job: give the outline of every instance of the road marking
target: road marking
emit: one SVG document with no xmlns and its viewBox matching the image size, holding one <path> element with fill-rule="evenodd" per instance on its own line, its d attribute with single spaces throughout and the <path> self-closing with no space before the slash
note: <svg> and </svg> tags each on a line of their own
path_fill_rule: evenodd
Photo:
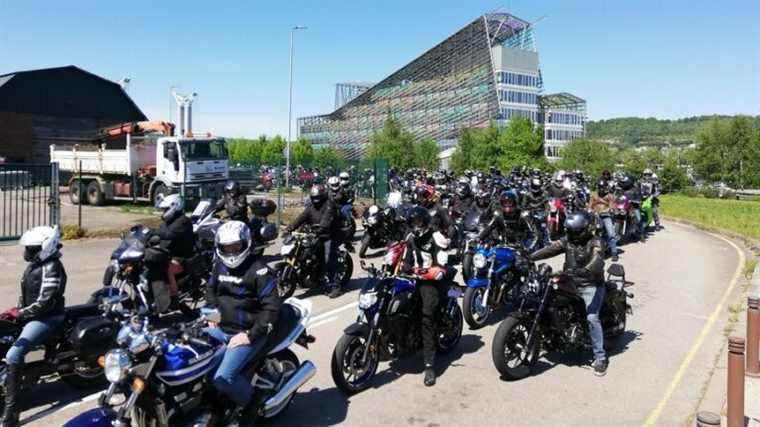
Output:
<svg viewBox="0 0 760 427">
<path fill-rule="evenodd" d="M 325 324 L 329 323 L 338 319 L 340 317 L 336 316 L 333 316 L 326 319 L 322 320 L 321 320 L 315 323 L 310 323 L 308 326 L 309 330 Z"/>
<path fill-rule="evenodd" d="M 334 315 L 341 312 L 358 306 L 358 300 L 340 307 L 321 314 L 313 317 L 311 320 L 312 323 L 320 320 Z"/>
<path fill-rule="evenodd" d="M 719 235 L 707 232 L 704 233 L 724 241 L 731 245 L 739 255 L 740 262 L 732 279 L 729 286 L 724 292 L 718 304 L 707 320 L 700 333 L 684 359 L 680 365 L 675 375 L 668 386 L 664 395 L 656 407 L 648 416 L 644 424 L 646 426 L 654 426 L 665 407 L 669 402 L 674 392 L 681 382 L 690 364 L 703 344 L 708 334 L 721 312 L 728 298 L 733 291 L 740 278 L 745 262 L 745 255 L 738 246 L 731 241 Z"/>
</svg>

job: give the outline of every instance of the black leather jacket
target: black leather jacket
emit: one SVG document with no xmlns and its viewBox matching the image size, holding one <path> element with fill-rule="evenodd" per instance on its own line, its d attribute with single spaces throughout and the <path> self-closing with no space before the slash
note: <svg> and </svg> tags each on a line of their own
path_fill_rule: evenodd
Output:
<svg viewBox="0 0 760 427">
<path fill-rule="evenodd" d="M 21 295 L 19 301 L 20 321 L 28 321 L 43 317 L 63 314 L 65 305 L 64 295 L 66 286 L 67 276 L 64 268 L 60 260 L 60 255 L 55 255 L 42 262 L 29 263 L 21 279 Z"/>
<path fill-rule="evenodd" d="M 546 208 L 546 198 L 544 195 L 543 191 L 535 192 L 530 191 L 523 193 L 522 198 L 520 205 L 522 210 L 530 211 L 543 210 Z"/>
<path fill-rule="evenodd" d="M 245 195 L 237 195 L 225 194 L 217 203 L 215 211 L 217 212 L 225 210 L 230 220 L 236 220 L 247 224 L 249 222 L 247 201 Z"/>
<path fill-rule="evenodd" d="M 532 261 L 536 261 L 552 257 L 565 252 L 565 259 L 563 270 L 575 279 L 578 286 L 597 286 L 604 283 L 604 257 L 605 247 L 603 241 L 597 237 L 593 237 L 584 244 L 577 244 L 569 242 L 566 236 L 559 240 L 552 242 L 550 245 L 536 251 L 531 256 Z"/>
<path fill-rule="evenodd" d="M 250 257 L 235 269 L 229 268 L 220 261 L 216 262 L 207 286 L 206 296 L 207 304 L 218 309 L 221 315 L 220 327 L 227 333 L 234 334 L 241 332 L 246 332 L 251 342 L 268 335 L 275 327 L 281 303 L 276 287 L 276 280 L 274 275 L 267 265 Z"/>
<path fill-rule="evenodd" d="M 174 258 L 181 258 L 186 259 L 192 257 L 194 250 L 194 236 L 192 223 L 190 219 L 180 212 L 173 217 L 163 221 L 157 233 L 161 240 L 161 247 L 169 252 L 169 255 Z"/>
<path fill-rule="evenodd" d="M 341 221 L 338 215 L 338 209 L 334 202 L 329 199 L 317 207 L 312 204 L 308 205 L 300 215 L 286 228 L 285 232 L 289 233 L 304 225 L 316 226 L 318 228 L 317 233 L 321 240 L 329 240 L 339 234 Z"/>
</svg>

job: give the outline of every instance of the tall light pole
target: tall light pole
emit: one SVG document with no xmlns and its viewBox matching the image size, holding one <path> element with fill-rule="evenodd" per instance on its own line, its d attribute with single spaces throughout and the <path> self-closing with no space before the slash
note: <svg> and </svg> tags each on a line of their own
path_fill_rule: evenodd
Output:
<svg viewBox="0 0 760 427">
<path fill-rule="evenodd" d="M 289 72 L 289 99 L 288 122 L 288 137 L 286 143 L 286 158 L 285 181 L 285 187 L 289 189 L 290 163 L 291 152 L 292 108 L 293 86 L 293 44 L 294 32 L 297 30 L 306 30 L 307 26 L 295 26 L 291 28 L 290 37 L 290 49 Z"/>
</svg>

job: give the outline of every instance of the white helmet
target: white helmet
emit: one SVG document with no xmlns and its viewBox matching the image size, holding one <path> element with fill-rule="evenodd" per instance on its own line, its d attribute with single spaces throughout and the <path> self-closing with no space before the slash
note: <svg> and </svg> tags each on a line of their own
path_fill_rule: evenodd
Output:
<svg viewBox="0 0 760 427">
<path fill-rule="evenodd" d="M 332 176 L 328 179 L 327 184 L 330 189 L 331 190 L 335 191 L 339 189 L 341 184 L 340 179 L 336 176 Z"/>
<path fill-rule="evenodd" d="M 178 212 L 182 212 L 184 207 L 184 202 L 179 194 L 171 194 L 157 200 L 156 203 L 155 208 L 159 210 L 163 211 L 162 218 L 165 220 L 170 218 L 174 216 Z"/>
<path fill-rule="evenodd" d="M 60 239 L 60 233 L 57 224 L 55 227 L 43 226 L 37 226 L 25 232 L 21 238 L 19 244 L 24 247 L 24 259 L 28 262 L 43 262 L 58 252 Z"/>
<path fill-rule="evenodd" d="M 399 191 L 396 191 L 389 193 L 387 197 L 387 206 L 393 209 L 397 209 L 401 204 L 402 200 L 402 195 Z"/>
<path fill-rule="evenodd" d="M 240 221 L 229 221 L 220 226 L 216 233 L 215 242 L 216 254 L 225 265 L 230 268 L 235 268 L 242 264 L 249 255 L 251 248 L 251 240 L 250 231 L 247 225 Z"/>
<path fill-rule="evenodd" d="M 350 183 L 350 177 L 348 173 L 346 172 L 341 172 L 339 175 L 339 177 L 341 185 L 346 186 L 348 186 Z"/>
</svg>

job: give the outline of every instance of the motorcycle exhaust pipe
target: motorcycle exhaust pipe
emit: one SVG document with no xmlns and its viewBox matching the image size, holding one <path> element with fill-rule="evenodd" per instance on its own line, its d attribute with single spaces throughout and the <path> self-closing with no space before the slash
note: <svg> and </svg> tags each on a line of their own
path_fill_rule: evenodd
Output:
<svg viewBox="0 0 760 427">
<path fill-rule="evenodd" d="M 313 377 L 316 373 L 316 366 L 309 360 L 303 362 L 299 368 L 283 386 L 277 394 L 269 399 L 264 404 L 264 413 L 267 414 L 280 405 L 290 396 Z"/>
</svg>

